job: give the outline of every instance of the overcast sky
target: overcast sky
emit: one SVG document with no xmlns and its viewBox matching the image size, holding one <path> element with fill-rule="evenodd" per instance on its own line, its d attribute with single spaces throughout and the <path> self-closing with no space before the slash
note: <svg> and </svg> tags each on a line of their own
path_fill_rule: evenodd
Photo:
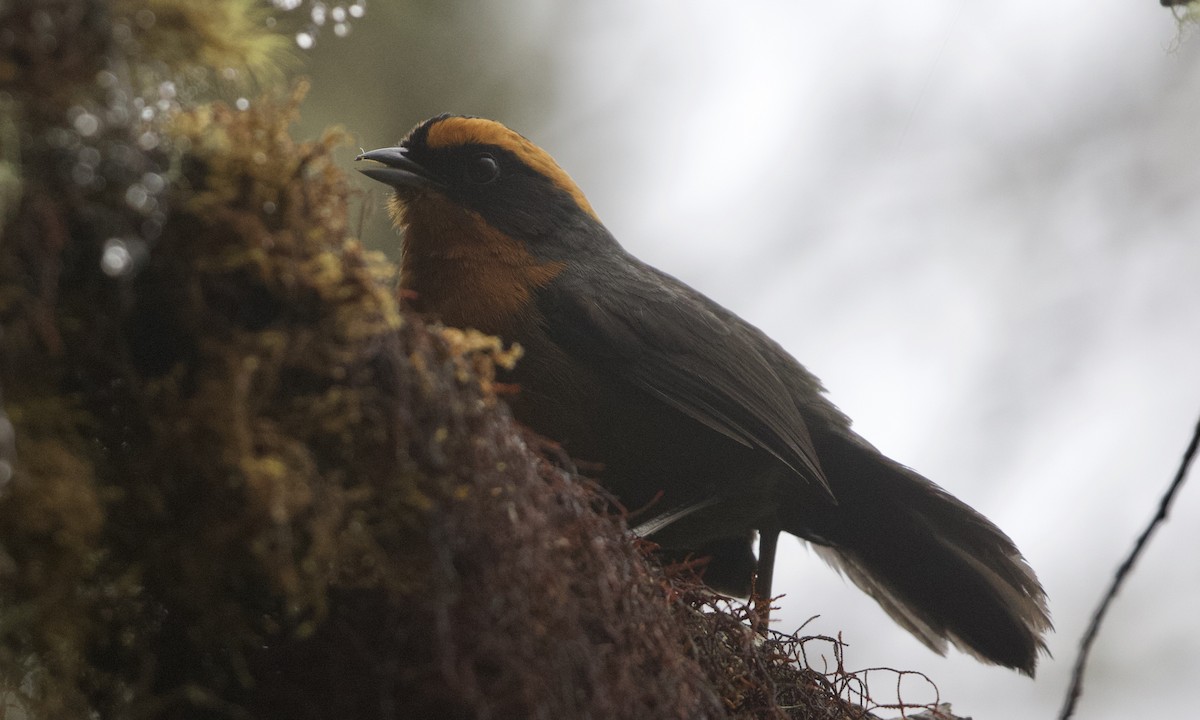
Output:
<svg viewBox="0 0 1200 720">
<path fill-rule="evenodd" d="M 1181 35 L 1170 13 L 1151 0 L 1124 3 L 932 0 L 915 3 L 724 2 L 611 0 L 570 6 L 545 0 L 476 10 L 458 19 L 473 39 L 466 65 L 503 78 L 503 89 L 447 90 L 444 110 L 496 116 L 549 150 L 582 186 L 602 218 L 627 249 L 707 293 L 771 334 L 827 383 L 831 396 L 869 440 L 982 511 L 1012 536 L 1046 585 L 1057 630 L 1036 682 L 954 652 L 944 660 L 929 652 L 793 539 L 781 543 L 779 629 L 790 630 L 819 613 L 805 632 L 844 635 L 848 668 L 881 665 L 927 672 L 959 712 L 979 718 L 1051 717 L 1058 710 L 1083 627 L 1115 568 L 1157 505 L 1200 411 L 1200 36 Z M 1194 478 L 1109 616 L 1093 660 L 1079 717 L 1119 720 L 1188 716 L 1200 667 L 1200 481 Z M 392 76 L 426 78 L 421 102 L 394 100 L 396 126 L 382 133 L 368 108 L 349 118 L 327 110 L 371 147 L 391 142 L 424 115 L 439 60 L 410 57 Z M 352 38 L 368 44 L 369 24 L 395 21 L 374 3 Z M 894 697 L 895 678 L 879 674 L 872 684 L 877 700 Z M 315 81 L 313 102 L 336 95 L 334 73 Z M 933 700 L 928 688 L 905 682 L 906 701 Z M 534 70 L 505 73 L 514 56 Z M 520 97 L 517 111 L 499 96 Z"/>
</svg>

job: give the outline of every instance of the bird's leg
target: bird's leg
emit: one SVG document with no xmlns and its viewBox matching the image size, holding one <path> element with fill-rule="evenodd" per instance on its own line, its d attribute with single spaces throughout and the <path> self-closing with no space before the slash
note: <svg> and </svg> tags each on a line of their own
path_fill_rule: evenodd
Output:
<svg viewBox="0 0 1200 720">
<path fill-rule="evenodd" d="M 772 599 L 772 584 L 777 544 L 780 531 L 779 527 L 766 527 L 759 530 L 760 539 L 757 566 L 754 580 L 751 591 L 751 599 L 753 603 L 757 620 L 755 630 L 765 635 L 767 627 Z"/>
</svg>

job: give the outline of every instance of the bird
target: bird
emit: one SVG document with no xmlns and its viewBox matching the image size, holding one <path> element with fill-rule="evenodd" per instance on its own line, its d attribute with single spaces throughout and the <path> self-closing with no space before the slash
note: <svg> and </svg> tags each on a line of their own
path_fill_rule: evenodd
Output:
<svg viewBox="0 0 1200 720">
<path fill-rule="evenodd" d="M 547 152 L 498 121 L 445 113 L 417 124 L 397 145 L 360 153 L 358 171 L 392 188 L 389 209 L 401 233 L 400 284 L 416 311 L 451 326 L 475 329 L 521 346 L 524 355 L 501 379 L 518 387 L 509 404 L 515 419 L 597 470 L 598 480 L 625 507 L 655 513 L 642 527 L 666 558 L 708 558 L 702 580 L 717 591 L 769 598 L 778 536 L 782 531 L 802 539 L 879 604 L 896 622 L 939 655 L 953 645 L 977 658 L 1033 676 L 1051 624 L 1045 593 L 1032 569 L 1009 537 L 984 516 L 913 470 L 887 457 L 851 429 L 851 421 L 828 398 L 820 381 L 768 335 L 695 289 L 633 256 L 613 237 L 576 183 Z"/>
</svg>

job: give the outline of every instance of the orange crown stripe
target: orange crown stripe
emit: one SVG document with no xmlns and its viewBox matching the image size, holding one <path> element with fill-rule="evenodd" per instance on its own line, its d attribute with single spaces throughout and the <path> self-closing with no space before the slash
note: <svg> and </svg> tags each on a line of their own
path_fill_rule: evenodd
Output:
<svg viewBox="0 0 1200 720">
<path fill-rule="evenodd" d="M 511 152 L 529 167 L 550 180 L 573 198 L 579 208 L 599 222 L 598 217 L 580 188 L 550 155 L 524 137 L 497 122 L 480 118 L 449 117 L 434 124 L 428 130 L 425 143 L 432 148 L 443 148 L 471 144 L 495 145 Z"/>
</svg>

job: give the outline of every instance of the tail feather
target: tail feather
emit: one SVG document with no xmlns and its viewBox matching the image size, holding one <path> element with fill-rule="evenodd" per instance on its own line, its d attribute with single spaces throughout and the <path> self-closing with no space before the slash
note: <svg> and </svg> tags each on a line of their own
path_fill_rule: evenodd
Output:
<svg viewBox="0 0 1200 720">
<path fill-rule="evenodd" d="M 949 643 L 985 661 L 1013 668 L 1033 676 L 1039 653 L 1046 651 L 1043 635 L 1051 626 L 1044 593 L 1034 573 L 1008 536 L 977 512 L 915 472 L 887 458 L 856 437 L 827 438 L 818 453 L 839 505 L 815 510 L 811 502 L 792 503 L 783 513 L 784 530 L 818 542 L 820 555 L 871 596 L 899 623 L 934 651 L 944 654 Z"/>
</svg>

